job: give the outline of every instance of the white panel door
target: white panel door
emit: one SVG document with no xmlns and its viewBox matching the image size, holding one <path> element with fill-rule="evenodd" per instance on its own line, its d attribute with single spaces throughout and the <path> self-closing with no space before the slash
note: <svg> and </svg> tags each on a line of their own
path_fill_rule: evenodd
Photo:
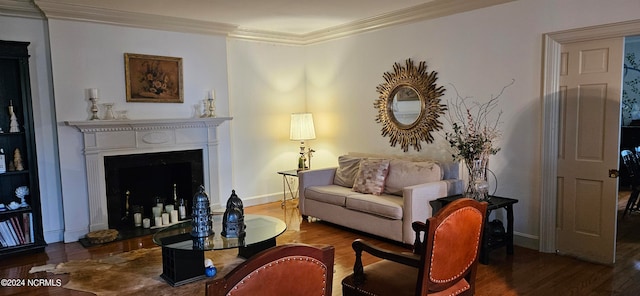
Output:
<svg viewBox="0 0 640 296">
<path fill-rule="evenodd" d="M 612 38 L 608 39 L 563 44 L 562 49 L 562 62 L 560 80 L 560 124 L 561 129 L 559 142 L 558 169 L 558 204 L 556 241 L 558 253 L 600 263 L 611 264 L 615 262 L 615 245 L 617 202 L 617 179 L 609 177 L 609 170 L 618 168 L 621 84 L 624 38 Z"/>
</svg>

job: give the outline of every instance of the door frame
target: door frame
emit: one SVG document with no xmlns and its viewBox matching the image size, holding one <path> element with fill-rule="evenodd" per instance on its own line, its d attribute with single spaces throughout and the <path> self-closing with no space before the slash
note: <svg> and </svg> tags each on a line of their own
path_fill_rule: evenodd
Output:
<svg viewBox="0 0 640 296">
<path fill-rule="evenodd" d="M 543 56 L 542 103 L 542 135 L 541 143 L 542 149 L 541 154 L 542 160 L 541 181 L 540 220 L 540 230 L 539 251 L 549 253 L 556 253 L 557 197 L 557 167 L 558 141 L 560 133 L 558 120 L 559 116 L 559 85 L 561 65 L 561 50 L 562 44 L 576 42 L 635 35 L 640 35 L 640 19 L 631 21 L 622 22 L 544 34 L 543 39 Z"/>
</svg>

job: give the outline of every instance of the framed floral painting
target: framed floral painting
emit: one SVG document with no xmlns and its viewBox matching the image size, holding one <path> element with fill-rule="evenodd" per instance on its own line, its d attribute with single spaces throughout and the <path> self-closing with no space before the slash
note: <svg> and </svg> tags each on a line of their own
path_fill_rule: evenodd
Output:
<svg viewBox="0 0 640 296">
<path fill-rule="evenodd" d="M 125 64 L 126 96 L 126 102 L 148 102 L 171 103 L 183 103 L 183 85 L 182 58 L 138 54 L 124 53 Z"/>
</svg>

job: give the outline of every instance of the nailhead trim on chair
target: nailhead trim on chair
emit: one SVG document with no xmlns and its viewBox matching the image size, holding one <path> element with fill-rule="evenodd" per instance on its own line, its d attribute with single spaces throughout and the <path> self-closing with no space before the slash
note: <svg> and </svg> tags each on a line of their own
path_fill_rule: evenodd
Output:
<svg viewBox="0 0 640 296">
<path fill-rule="evenodd" d="M 441 224 L 442 224 L 447 220 L 459 214 L 463 211 L 467 211 L 471 210 L 479 213 L 480 216 L 481 217 L 482 217 L 482 213 L 480 213 L 477 209 L 473 208 L 462 208 L 457 210 L 453 213 L 447 217 L 445 219 Z M 451 278 L 443 280 L 437 280 L 432 277 L 431 276 L 431 272 L 430 274 L 429 272 L 431 281 L 437 283 L 443 283 L 448 282 L 461 275 L 464 272 L 461 272 Z M 476 235 L 476 243 L 479 244 L 480 238 L 480 228 L 478 228 L 478 231 Z M 433 244 L 435 247 L 438 231 L 437 229 L 435 234 L 434 235 L 434 239 Z M 467 266 L 462 270 L 466 270 L 474 262 L 472 261 L 471 261 L 467 263 Z M 433 264 L 433 250 L 432 248 L 431 264 Z M 477 249 L 476 249 L 473 257 L 475 258 L 477 255 Z"/>
<path fill-rule="evenodd" d="M 273 266 L 286 261 L 298 260 L 299 261 L 310 261 L 315 264 L 321 267 L 325 271 L 323 274 L 323 284 L 326 284 L 327 279 L 326 278 L 326 272 L 327 266 L 320 261 L 313 258 L 306 257 L 302 256 L 290 256 L 288 257 L 281 258 L 275 261 L 270 262 L 258 268 L 246 276 L 240 281 L 235 285 L 235 287 L 230 290 L 227 294 L 229 296 L 233 295 L 234 290 L 238 290 L 238 286 L 242 285 L 254 275 Z M 324 293 L 324 287 L 323 290 Z"/>
</svg>

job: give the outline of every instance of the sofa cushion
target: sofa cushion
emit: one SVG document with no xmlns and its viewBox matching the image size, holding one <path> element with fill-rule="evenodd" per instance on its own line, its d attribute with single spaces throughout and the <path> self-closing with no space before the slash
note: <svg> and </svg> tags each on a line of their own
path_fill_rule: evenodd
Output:
<svg viewBox="0 0 640 296">
<path fill-rule="evenodd" d="M 385 183 L 385 193 L 402 196 L 404 187 L 442 180 L 442 170 L 438 163 L 433 161 L 429 161 L 415 162 L 406 160 L 392 159 L 389 165 L 389 171 Z"/>
<path fill-rule="evenodd" d="M 356 211 L 363 212 L 388 218 L 398 220 L 403 219 L 403 209 L 402 207 L 403 201 L 401 197 L 390 195 L 382 195 L 376 196 L 368 194 L 350 194 L 346 200 L 346 208 Z"/>
<path fill-rule="evenodd" d="M 343 155 L 338 158 L 339 167 L 336 170 L 334 178 L 334 184 L 350 188 L 353 187 L 355 179 L 359 169 L 360 162 L 362 158 L 347 155 Z"/>
<path fill-rule="evenodd" d="M 316 200 L 317 201 L 340 206 L 344 207 L 346 202 L 345 203 L 346 196 L 353 193 L 350 188 L 345 187 L 337 185 L 325 185 L 321 186 L 312 186 L 305 188 L 304 195 L 306 199 Z"/>
<path fill-rule="evenodd" d="M 353 185 L 353 191 L 361 193 L 365 193 L 379 195 L 384 191 L 385 181 L 388 172 L 389 164 L 389 160 L 385 159 L 364 159 L 360 161 L 359 170 Z"/>
</svg>

